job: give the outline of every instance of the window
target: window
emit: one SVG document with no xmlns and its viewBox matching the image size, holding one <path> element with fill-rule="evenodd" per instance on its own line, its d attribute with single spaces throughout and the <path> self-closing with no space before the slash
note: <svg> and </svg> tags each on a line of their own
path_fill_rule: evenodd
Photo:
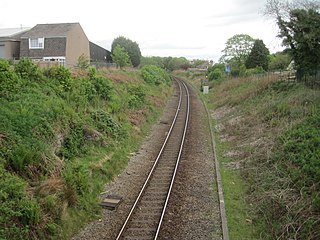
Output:
<svg viewBox="0 0 320 240">
<path fill-rule="evenodd" d="M 43 49 L 44 47 L 44 38 L 30 38 L 29 41 L 29 49 Z"/>
</svg>

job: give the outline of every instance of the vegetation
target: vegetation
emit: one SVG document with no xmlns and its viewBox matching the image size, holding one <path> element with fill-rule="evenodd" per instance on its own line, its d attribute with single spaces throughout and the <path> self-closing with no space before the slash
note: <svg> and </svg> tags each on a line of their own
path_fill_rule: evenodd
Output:
<svg viewBox="0 0 320 240">
<path fill-rule="evenodd" d="M 263 68 L 263 70 L 268 71 L 269 59 L 269 53 L 270 55 L 268 48 L 267 48 L 262 40 L 256 39 L 250 53 L 247 58 L 245 64 L 246 68 L 249 69 L 253 69 L 259 67 Z"/>
<path fill-rule="evenodd" d="M 309 89 L 302 84 L 282 82 L 275 77 L 268 76 L 233 78 L 228 80 L 217 82 L 207 99 L 211 108 L 216 128 L 217 152 L 221 168 L 230 234 L 230 239 L 320 239 L 320 213 L 319 209 L 320 185 L 319 143 L 320 129 L 319 123 L 320 111 L 320 97 L 319 90 Z M 189 79 L 195 84 L 199 85 L 201 77 Z"/>
<path fill-rule="evenodd" d="M 125 50 L 124 48 L 119 45 L 118 45 L 113 49 L 112 54 L 112 59 L 115 64 L 121 69 L 126 66 L 130 66 L 131 64 L 130 59 L 128 54 Z"/>
<path fill-rule="evenodd" d="M 286 70 L 289 65 L 291 61 L 291 58 L 289 54 L 284 51 L 285 52 L 278 52 L 274 54 L 271 54 L 270 57 L 269 70 L 272 71 Z"/>
<path fill-rule="evenodd" d="M 228 63 L 230 64 L 233 71 L 235 71 L 239 72 L 241 67 L 245 64 L 247 58 L 250 53 L 255 41 L 252 37 L 246 34 L 236 34 L 227 40 L 225 48 L 222 50 L 223 54 L 223 55 L 220 60 L 220 62 L 224 63 Z"/>
<path fill-rule="evenodd" d="M 276 19 L 280 30 L 280 36 L 283 40 L 283 44 L 289 48 L 288 51 L 292 57 L 295 63 L 295 67 L 297 71 L 299 80 L 302 76 L 313 75 L 319 70 L 320 60 L 320 31 L 318 26 L 320 25 L 320 14 L 319 12 L 320 6 L 319 2 L 310 0 L 302 1 L 295 1 L 292 3 L 286 2 L 281 2 L 277 0 L 269 0 L 266 6 L 266 14 L 270 15 Z"/>
<path fill-rule="evenodd" d="M 105 183 L 117 175 L 126 164 L 129 153 L 135 151 L 165 103 L 170 91 L 169 78 L 162 73 L 167 83 L 148 84 L 142 79 L 140 71 L 121 71 L 104 69 L 98 72 L 91 67 L 84 71 L 71 72 L 63 67 L 55 67 L 40 71 L 29 59 L 24 59 L 14 66 L 5 61 L 0 61 L 0 167 L 0 239 L 35 239 L 68 238 L 88 220 L 99 217 L 100 211 L 98 197 Z"/>
<path fill-rule="evenodd" d="M 142 67 L 146 65 L 154 65 L 169 71 L 172 71 L 180 69 L 188 69 L 190 66 L 189 62 L 186 58 L 182 57 L 179 58 L 175 57 L 142 57 L 141 65 L 140 66 Z"/>
<path fill-rule="evenodd" d="M 118 45 L 123 48 L 125 52 L 127 52 L 128 55 L 131 63 L 132 63 L 133 67 L 137 67 L 140 65 L 141 57 L 141 52 L 138 44 L 135 42 L 129 39 L 122 36 L 119 36 L 113 40 L 111 48 L 111 51 L 114 55 L 114 51 L 115 49 Z"/>
</svg>

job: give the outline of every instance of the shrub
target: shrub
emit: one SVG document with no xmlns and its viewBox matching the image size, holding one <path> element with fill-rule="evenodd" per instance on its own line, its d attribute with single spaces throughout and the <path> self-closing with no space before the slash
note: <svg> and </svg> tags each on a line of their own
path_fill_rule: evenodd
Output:
<svg viewBox="0 0 320 240">
<path fill-rule="evenodd" d="M 26 183 L 20 178 L 8 172 L 0 164 L 0 206 L 1 204 L 0 213 L 0 239 L 27 239 L 28 234 L 31 237 L 30 229 L 29 226 L 33 226 L 39 223 L 41 215 L 40 209 L 35 200 L 27 196 L 26 191 Z"/>
<path fill-rule="evenodd" d="M 306 186 L 312 187 L 317 187 L 319 192 L 320 190 L 320 120 L 320 115 L 311 117 L 298 125 L 292 129 L 287 131 L 281 138 L 280 145 L 282 147 L 278 157 L 283 160 L 292 167 L 287 168 L 293 180 L 298 183 L 301 187 Z"/>
<path fill-rule="evenodd" d="M 45 76 L 46 76 L 57 83 L 62 89 L 64 91 L 69 91 L 71 88 L 71 75 L 70 71 L 66 68 L 62 66 L 54 66 L 44 71 Z"/>
<path fill-rule="evenodd" d="M 111 136 L 113 136 L 117 137 L 121 135 L 121 125 L 119 124 L 113 119 L 111 115 L 103 110 L 96 110 L 91 113 L 91 117 L 94 121 L 95 125 L 97 126 L 98 130 L 107 134 Z"/>
<path fill-rule="evenodd" d="M 218 68 L 215 69 L 209 73 L 208 77 L 209 81 L 221 79 L 223 76 L 223 72 Z"/>
<path fill-rule="evenodd" d="M 31 81 L 38 81 L 43 79 L 43 76 L 38 67 L 34 64 L 33 64 L 31 60 L 27 58 L 22 58 L 15 66 L 15 71 L 17 74 L 19 76 L 24 79 Z"/>
<path fill-rule="evenodd" d="M 145 65 L 142 69 L 141 71 L 142 77 L 146 83 L 155 85 L 159 85 L 163 83 L 164 83 L 168 84 L 171 80 L 171 79 L 168 73 L 164 70 L 154 65 Z"/>
<path fill-rule="evenodd" d="M 91 80 L 96 91 L 102 99 L 107 100 L 111 100 L 112 98 L 114 87 L 112 81 L 108 79 L 103 77 L 96 76 L 91 79 Z"/>
<path fill-rule="evenodd" d="M 66 137 L 65 137 L 61 147 L 59 155 L 60 155 L 65 158 L 70 159 L 83 153 L 86 151 L 84 144 L 85 139 L 84 138 L 84 133 L 82 125 L 74 123 L 71 123 L 71 128 L 69 132 Z"/>
<path fill-rule="evenodd" d="M 141 85 L 137 86 L 132 86 L 128 88 L 128 91 L 130 95 L 129 98 L 128 105 L 129 103 L 129 108 L 136 108 L 140 107 L 144 103 L 145 99 L 146 96 L 145 91 Z"/>
<path fill-rule="evenodd" d="M 0 96 L 3 97 L 9 98 L 11 95 L 19 90 L 21 86 L 21 81 L 12 68 L 6 60 L 1 60 L 0 58 Z"/>
<path fill-rule="evenodd" d="M 263 74 L 267 72 L 260 66 L 259 67 L 248 69 L 245 70 L 245 75 L 248 76 L 252 75 Z"/>
</svg>

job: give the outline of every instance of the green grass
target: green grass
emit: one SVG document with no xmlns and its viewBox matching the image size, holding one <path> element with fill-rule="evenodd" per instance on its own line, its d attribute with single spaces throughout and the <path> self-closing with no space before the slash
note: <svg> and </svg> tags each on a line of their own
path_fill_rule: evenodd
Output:
<svg viewBox="0 0 320 240">
<path fill-rule="evenodd" d="M 239 78 L 213 83 L 209 96 L 205 97 L 215 119 L 217 152 L 220 163 L 226 202 L 230 239 L 320 239 L 320 213 L 319 209 L 320 175 L 319 169 L 320 149 L 319 143 L 320 129 L 319 123 L 320 109 L 320 92 L 316 89 L 311 89 L 299 83 L 290 83 L 278 81 L 274 76 Z M 199 85 L 199 81 L 191 77 L 189 81 Z M 182 73 L 186 76 L 191 74 Z"/>
<path fill-rule="evenodd" d="M 137 149 L 159 115 L 172 90 L 170 84 L 146 84 L 139 71 L 104 71 L 95 71 L 91 69 L 85 71 L 72 73 L 67 69 L 59 68 L 40 70 L 28 60 L 24 60 L 12 67 L 6 61 L 0 61 L 1 84 L 0 89 L 0 178 L 1 182 L 0 195 L 0 239 L 68 239 L 85 223 L 98 217 L 101 213 L 98 198 L 103 186 L 121 171 L 127 163 L 129 154 Z"/>
</svg>

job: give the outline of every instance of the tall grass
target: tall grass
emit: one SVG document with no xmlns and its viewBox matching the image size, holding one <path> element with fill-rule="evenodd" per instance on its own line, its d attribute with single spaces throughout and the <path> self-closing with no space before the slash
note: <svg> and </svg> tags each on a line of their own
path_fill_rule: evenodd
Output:
<svg viewBox="0 0 320 240">
<path fill-rule="evenodd" d="M 319 148 L 319 133 L 320 95 L 318 90 L 313 90 L 299 84 L 291 84 L 266 77 L 257 79 L 253 78 L 238 78 L 225 81 L 215 86 L 212 90 L 210 100 L 217 123 L 220 140 L 220 145 L 226 146 L 220 152 L 223 168 L 226 172 L 224 179 L 226 187 L 226 196 L 231 195 L 229 208 L 231 226 L 231 236 L 237 236 L 241 239 L 252 238 L 237 230 L 232 226 L 241 223 L 246 216 L 251 216 L 247 222 L 255 226 L 255 230 L 262 239 L 318 239 L 320 235 L 319 188 L 320 183 L 319 178 L 319 161 L 320 157 Z M 228 190 L 231 183 L 237 185 L 235 178 L 238 172 L 241 177 L 238 182 L 243 182 L 246 186 L 238 196 Z M 247 206 L 242 218 L 237 212 L 243 212 L 243 207 L 239 206 L 239 210 L 234 210 L 234 204 L 244 195 Z M 242 219 L 237 223 L 232 220 L 238 216 Z"/>
<path fill-rule="evenodd" d="M 98 72 L 92 69 L 72 73 L 63 67 L 55 67 L 42 71 L 29 60 L 25 59 L 13 67 L 8 62 L 0 61 L 0 75 L 1 79 L 0 90 L 0 198 L 0 239 L 32 239 L 69 238 L 82 224 L 99 215 L 98 196 L 104 184 L 121 171 L 128 161 L 128 153 L 135 150 L 160 112 L 171 92 L 169 84 L 154 85 L 145 83 L 138 71 L 114 71 L 104 70 Z M 132 122 L 132 116 L 138 116 Z"/>
</svg>

